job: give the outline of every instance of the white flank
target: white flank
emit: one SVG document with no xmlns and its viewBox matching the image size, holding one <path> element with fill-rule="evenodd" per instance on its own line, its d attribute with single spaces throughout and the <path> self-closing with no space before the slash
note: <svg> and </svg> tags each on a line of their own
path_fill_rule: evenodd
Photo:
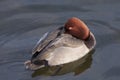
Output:
<svg viewBox="0 0 120 80">
<path fill-rule="evenodd" d="M 51 65 L 58 65 L 71 62 L 79 59 L 86 55 L 90 50 L 88 49 L 84 43 L 83 41 L 80 45 L 80 47 L 73 48 L 69 47 L 60 47 L 56 49 L 51 53 L 49 54 L 51 55 L 50 58 L 46 59 L 48 60 L 48 64 Z"/>
</svg>

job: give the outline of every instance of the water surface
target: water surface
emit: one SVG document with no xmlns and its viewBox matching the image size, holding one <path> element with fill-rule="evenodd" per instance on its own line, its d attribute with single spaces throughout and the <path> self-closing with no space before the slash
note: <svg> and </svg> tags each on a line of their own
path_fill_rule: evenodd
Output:
<svg viewBox="0 0 120 80">
<path fill-rule="evenodd" d="M 1 0 L 0 3 L 0 71 L 0 79 L 3 80 L 119 80 L 120 78 L 120 65 L 119 61 L 120 61 L 119 55 L 120 57 L 120 23 L 120 1 L 118 0 L 68 0 L 70 1 L 64 0 L 31 0 Z M 95 36 L 97 41 L 97 44 L 94 53 L 88 55 L 82 63 L 83 64 L 77 64 L 82 62 L 76 62 L 71 64 L 67 64 L 60 72 L 53 76 L 51 71 L 49 70 L 55 70 L 54 68 L 50 69 L 43 69 L 39 71 L 35 72 L 34 71 L 26 70 L 23 63 L 28 59 L 30 59 L 31 55 L 31 51 L 32 49 L 43 34 L 46 32 L 59 27 L 60 26 L 64 25 L 65 21 L 69 18 L 74 16 L 77 17 L 83 20 L 88 26 Z M 68 66 L 71 66 L 69 68 L 68 70 Z"/>
</svg>

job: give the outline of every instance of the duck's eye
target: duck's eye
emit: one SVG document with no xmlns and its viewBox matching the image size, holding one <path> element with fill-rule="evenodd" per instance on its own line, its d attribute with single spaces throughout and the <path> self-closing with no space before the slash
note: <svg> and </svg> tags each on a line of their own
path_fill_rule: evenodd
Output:
<svg viewBox="0 0 120 80">
<path fill-rule="evenodd" d="M 72 27 L 67 28 L 70 30 L 71 30 L 74 28 Z"/>
</svg>

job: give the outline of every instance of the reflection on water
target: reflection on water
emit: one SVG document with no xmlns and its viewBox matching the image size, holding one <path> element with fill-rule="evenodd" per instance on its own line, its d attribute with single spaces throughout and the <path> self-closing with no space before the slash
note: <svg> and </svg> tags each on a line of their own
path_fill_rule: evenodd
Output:
<svg viewBox="0 0 120 80">
<path fill-rule="evenodd" d="M 62 75 L 73 72 L 75 76 L 76 75 L 77 75 L 83 72 L 89 68 L 92 63 L 92 55 L 95 51 L 96 50 L 91 50 L 93 51 L 89 52 L 89 54 L 88 54 L 82 58 L 76 61 L 62 65 L 62 66 L 47 67 L 45 67 L 35 71 L 32 75 L 32 77 L 41 76 L 39 75 L 53 76 Z"/>
</svg>

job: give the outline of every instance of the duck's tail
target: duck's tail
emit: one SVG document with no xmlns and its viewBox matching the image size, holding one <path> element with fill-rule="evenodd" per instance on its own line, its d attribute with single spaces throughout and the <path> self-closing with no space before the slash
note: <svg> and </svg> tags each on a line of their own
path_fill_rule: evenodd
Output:
<svg viewBox="0 0 120 80">
<path fill-rule="evenodd" d="M 35 70 L 45 67 L 45 65 L 37 65 L 33 63 L 29 60 L 27 60 L 27 62 L 26 60 L 24 64 L 26 68 L 26 69 Z"/>
</svg>

